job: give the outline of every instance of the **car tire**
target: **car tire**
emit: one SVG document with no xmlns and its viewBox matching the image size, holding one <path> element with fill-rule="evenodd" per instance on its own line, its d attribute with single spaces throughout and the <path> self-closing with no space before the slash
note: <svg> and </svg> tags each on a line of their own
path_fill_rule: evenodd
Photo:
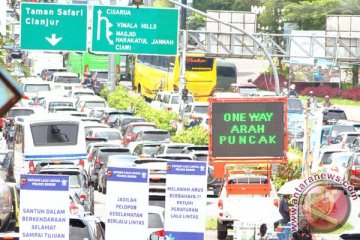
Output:
<svg viewBox="0 0 360 240">
<path fill-rule="evenodd" d="M 102 189 L 102 193 L 105 194 L 106 194 L 106 187 L 103 187 Z"/>
<path fill-rule="evenodd" d="M 222 224 L 218 222 L 217 223 L 217 239 L 220 240 L 225 240 L 227 237 L 227 224 Z"/>
</svg>

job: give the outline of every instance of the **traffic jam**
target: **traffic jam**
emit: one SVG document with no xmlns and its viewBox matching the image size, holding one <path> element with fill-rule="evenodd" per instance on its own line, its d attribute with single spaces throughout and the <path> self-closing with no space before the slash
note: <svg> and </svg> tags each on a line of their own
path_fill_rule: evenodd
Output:
<svg viewBox="0 0 360 240">
<path fill-rule="evenodd" d="M 88 6 L 22 3 L 24 17 L 21 46 L 7 46 L 6 64 L 0 70 L 0 239 L 122 240 L 227 240 L 347 240 L 360 239 L 360 120 L 347 117 L 356 110 L 334 105 L 327 96 L 320 104 L 314 96 L 299 96 L 288 79 L 280 91 L 262 91 L 251 81 L 238 83 L 236 65 L 230 60 L 188 52 L 177 54 L 178 11 L 138 8 L 119 9 L 115 6 L 94 6 L 92 32 L 94 53 L 86 48 Z M 24 41 L 26 34 L 38 35 L 54 25 L 70 36 L 79 34 L 79 42 L 53 33 L 44 37 L 45 45 L 39 46 L 33 41 Z M 67 21 L 85 26 L 81 33 L 68 33 L 63 24 Z M 111 27 L 124 28 L 134 27 L 134 32 L 110 31 Z M 139 26 L 151 32 L 142 38 L 134 26 Z M 124 23 L 116 22 L 120 15 L 124 15 L 135 22 Z M 168 19 L 174 26 L 168 34 L 163 19 Z M 149 17 L 147 24 L 142 24 L 140 17 Z M 69 46 L 61 45 L 66 41 L 72 42 Z M 151 16 L 156 13 L 160 16 L 154 20 Z M 31 15 L 37 15 L 40 20 L 32 19 Z M 145 41 L 134 40 L 134 35 Z M 103 40 L 110 46 L 104 48 Z"/>
</svg>

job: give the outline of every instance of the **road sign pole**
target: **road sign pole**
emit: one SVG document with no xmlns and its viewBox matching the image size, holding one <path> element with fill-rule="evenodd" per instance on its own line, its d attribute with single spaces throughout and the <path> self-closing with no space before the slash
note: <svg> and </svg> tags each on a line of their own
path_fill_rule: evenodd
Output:
<svg viewBox="0 0 360 240">
<path fill-rule="evenodd" d="M 116 85 L 115 80 L 116 82 L 115 61 L 115 54 L 109 54 L 108 59 L 109 57 L 108 72 L 109 90 L 108 88 L 109 92 L 111 92 L 115 90 Z"/>
<path fill-rule="evenodd" d="M 182 110 L 184 106 L 184 103 L 182 95 L 184 87 L 185 87 L 185 81 L 186 61 L 187 43 L 187 32 L 188 31 L 184 30 L 182 32 L 182 43 L 181 62 L 180 74 L 180 78 L 179 101 L 180 104 L 179 109 L 180 116 L 183 117 L 183 112 Z"/>
</svg>

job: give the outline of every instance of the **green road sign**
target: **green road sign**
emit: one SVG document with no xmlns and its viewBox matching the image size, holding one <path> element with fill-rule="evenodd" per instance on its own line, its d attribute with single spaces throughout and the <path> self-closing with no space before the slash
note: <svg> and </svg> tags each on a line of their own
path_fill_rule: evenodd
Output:
<svg viewBox="0 0 360 240">
<path fill-rule="evenodd" d="M 92 35 L 92 50 L 96 52 L 111 53 L 145 54 L 160 55 L 176 55 L 178 48 L 178 10 L 162 8 L 161 9 L 149 8 L 118 7 L 102 6 L 94 6 L 93 14 Z"/>
<path fill-rule="evenodd" d="M 27 3 L 22 3 L 21 6 L 21 49 L 34 50 L 53 50 L 76 51 L 86 51 L 87 21 L 87 5 L 71 5 Z"/>
</svg>

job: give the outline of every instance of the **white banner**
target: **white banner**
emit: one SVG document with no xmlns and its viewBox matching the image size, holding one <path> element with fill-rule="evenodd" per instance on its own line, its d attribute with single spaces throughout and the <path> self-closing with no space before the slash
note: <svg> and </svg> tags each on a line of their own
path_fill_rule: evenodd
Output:
<svg viewBox="0 0 360 240">
<path fill-rule="evenodd" d="M 1 1 L 0 2 L 0 33 L 2 36 L 6 36 L 6 13 L 7 5 L 7 1 L 3 0 Z"/>
<path fill-rule="evenodd" d="M 40 240 L 56 239 L 67 240 L 69 239 L 69 176 L 59 175 L 37 175 L 33 174 L 29 175 L 20 175 L 20 240 L 31 240 L 35 239 Z"/>
<path fill-rule="evenodd" d="M 168 161 L 166 184 L 165 221 L 165 231 L 166 239 L 187 240 L 203 240 L 204 236 L 206 220 L 205 215 L 206 210 L 207 184 L 207 166 L 206 162 L 182 161 Z"/>
<path fill-rule="evenodd" d="M 147 232 L 148 224 L 149 187 L 148 169 L 130 168 L 120 168 L 108 167 L 107 178 L 107 198 L 106 205 L 107 211 L 106 236 L 106 240 L 117 240 L 121 239 L 142 240 L 147 239 L 150 233 Z"/>
</svg>

